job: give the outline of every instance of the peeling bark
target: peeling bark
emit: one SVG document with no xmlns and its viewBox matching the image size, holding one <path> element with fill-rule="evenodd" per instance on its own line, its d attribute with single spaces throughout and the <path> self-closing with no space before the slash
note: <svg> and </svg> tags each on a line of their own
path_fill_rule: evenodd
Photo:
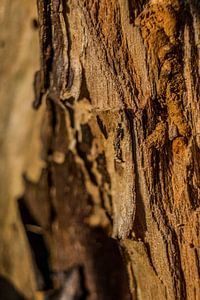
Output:
<svg viewBox="0 0 200 300">
<path fill-rule="evenodd" d="M 199 299 L 200 290 L 199 273 L 199 160 L 200 156 L 199 85 L 199 58 L 200 8 L 197 1 L 165 0 L 122 1 L 60 0 L 38 1 L 41 66 L 35 77 L 35 100 L 32 106 L 42 115 L 41 134 L 41 156 L 44 164 L 35 164 L 35 171 L 41 177 L 33 181 L 31 168 L 24 168 L 24 192 L 19 201 L 19 206 L 22 218 L 32 250 L 35 254 L 39 288 L 46 290 L 45 294 L 50 297 L 49 290 L 67 286 L 60 275 L 81 268 L 80 284 L 75 280 L 74 289 L 82 287 L 85 299 Z M 41 236 L 44 249 L 48 253 L 45 267 L 40 260 L 36 250 Z"/>
</svg>

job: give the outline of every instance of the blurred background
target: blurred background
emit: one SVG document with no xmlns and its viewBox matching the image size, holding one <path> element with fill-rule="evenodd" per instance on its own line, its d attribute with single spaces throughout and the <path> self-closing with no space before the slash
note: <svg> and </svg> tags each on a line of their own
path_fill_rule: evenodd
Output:
<svg viewBox="0 0 200 300">
<path fill-rule="evenodd" d="M 24 296 L 28 299 L 39 299 L 34 292 L 36 287 L 31 258 L 24 231 L 19 214 L 17 205 L 17 201 L 23 193 L 23 173 L 29 173 L 29 160 L 34 161 L 40 147 L 32 142 L 36 134 L 39 134 L 39 124 L 42 112 L 36 114 L 32 107 L 33 97 L 33 85 L 34 73 L 39 69 L 39 49 L 37 15 L 36 1 L 18 0 L 1 0 L 0 3 L 0 299 L 23 299 Z M 32 177 L 37 177 L 37 171 L 31 170 Z M 33 165 L 37 166 L 37 162 Z"/>
</svg>

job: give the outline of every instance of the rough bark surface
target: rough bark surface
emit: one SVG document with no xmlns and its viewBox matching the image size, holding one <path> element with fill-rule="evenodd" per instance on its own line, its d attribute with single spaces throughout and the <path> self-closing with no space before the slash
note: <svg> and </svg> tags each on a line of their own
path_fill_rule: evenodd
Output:
<svg viewBox="0 0 200 300">
<path fill-rule="evenodd" d="M 138 1 L 130 0 L 78 0 L 37 0 L 40 37 L 41 67 L 35 76 L 35 100 L 33 105 L 42 118 L 40 154 L 24 171 L 24 193 L 19 200 L 19 206 L 30 244 L 35 256 L 39 289 L 47 290 L 63 286 L 63 275 L 77 269 L 79 281 L 78 289 L 86 299 L 169 299 L 199 299 L 200 291 L 199 233 L 200 137 L 199 99 L 200 47 L 200 8 L 197 1 L 165 0 Z M 37 253 L 38 245 L 43 248 Z M 74 286 L 76 294 L 76 280 Z"/>
</svg>

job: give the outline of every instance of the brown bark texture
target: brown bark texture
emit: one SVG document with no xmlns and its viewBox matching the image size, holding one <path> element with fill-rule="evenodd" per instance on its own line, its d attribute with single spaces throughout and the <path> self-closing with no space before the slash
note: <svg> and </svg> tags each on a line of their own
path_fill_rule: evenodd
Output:
<svg viewBox="0 0 200 300">
<path fill-rule="evenodd" d="M 19 164 L 18 176 L 24 175 L 21 190 L 10 195 L 5 192 L 13 206 L 18 204 L 18 219 L 21 239 L 27 244 L 25 258 L 30 266 L 29 279 L 31 283 L 25 294 L 23 287 L 26 278 L 21 278 L 19 284 L 14 280 L 15 284 L 28 299 L 43 299 L 61 299 L 56 294 L 65 295 L 66 299 L 104 300 L 109 299 L 158 300 L 200 300 L 200 242 L 199 238 L 200 186 L 200 122 L 199 111 L 200 39 L 200 5 L 198 1 L 170 0 L 37 0 L 38 20 L 33 22 L 39 31 L 40 55 L 40 70 L 35 73 L 34 82 L 35 99 L 28 115 L 31 135 L 25 130 L 23 159 Z M 12 278 L 1 260 L 5 276 Z M 8 220 L 7 227 L 17 231 L 12 222 Z M 13 163 L 7 151 L 8 160 L 2 163 Z M 3 187 L 8 188 L 9 174 Z M 44 291 L 35 294 L 36 289 Z M 9 207 L 5 205 L 5 211 L 9 211 Z M 18 110 L 24 105 L 20 102 Z M 27 265 L 22 267 L 27 270 Z"/>
</svg>

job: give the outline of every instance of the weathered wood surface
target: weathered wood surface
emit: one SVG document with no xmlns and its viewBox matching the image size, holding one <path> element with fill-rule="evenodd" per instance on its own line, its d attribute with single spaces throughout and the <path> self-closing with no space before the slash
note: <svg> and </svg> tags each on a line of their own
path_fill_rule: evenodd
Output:
<svg viewBox="0 0 200 300">
<path fill-rule="evenodd" d="M 29 168 L 24 168 L 24 195 L 20 198 L 22 216 L 27 209 L 32 216 L 24 216 L 24 223 L 28 233 L 42 235 L 49 253 L 48 270 L 54 273 L 54 277 L 43 279 L 43 287 L 61 286 L 59 274 L 77 265 L 81 267 L 81 280 L 88 299 L 199 299 L 200 292 L 199 237 L 199 185 L 200 176 L 199 163 L 200 153 L 199 78 L 200 8 L 197 1 L 160 0 L 144 1 L 79 0 L 47 1 L 38 0 L 41 62 L 41 68 L 35 78 L 35 97 L 34 106 L 37 114 L 42 116 L 40 154 L 35 162 L 30 161 Z M 45 270 L 38 264 L 41 273 Z"/>
</svg>

